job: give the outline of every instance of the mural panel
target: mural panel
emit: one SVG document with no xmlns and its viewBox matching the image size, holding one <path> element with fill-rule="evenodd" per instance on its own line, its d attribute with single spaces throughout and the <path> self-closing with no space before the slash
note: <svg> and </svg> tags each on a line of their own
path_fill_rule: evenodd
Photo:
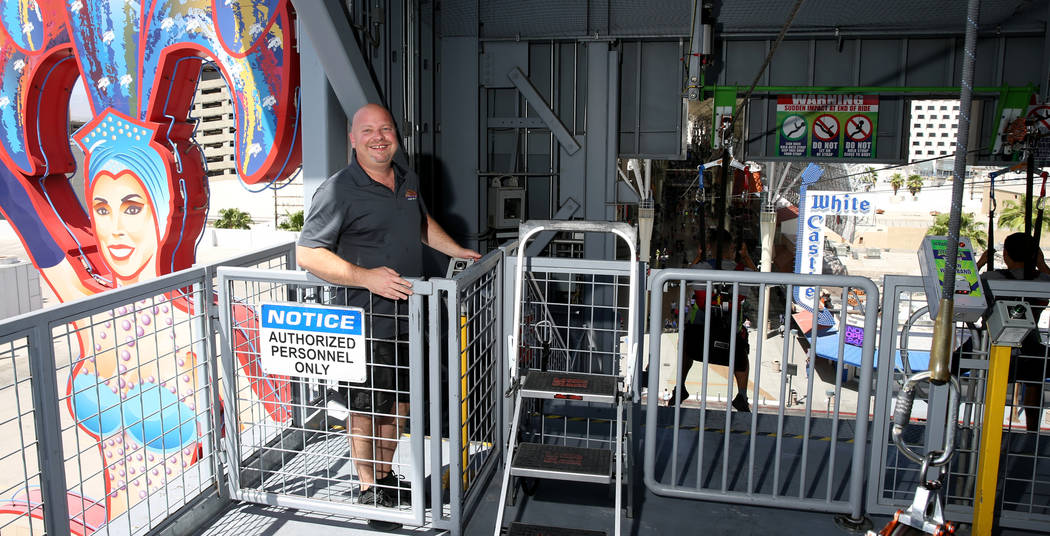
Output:
<svg viewBox="0 0 1050 536">
<path fill-rule="evenodd" d="M 194 139 L 196 123 L 189 113 L 203 64 L 213 63 L 230 89 L 235 113 L 237 172 L 245 184 L 263 184 L 287 178 L 301 165 L 301 149 L 298 134 L 298 56 L 295 51 L 294 16 L 286 0 L 6 0 L 0 6 L 0 209 L 16 230 L 33 263 L 60 301 L 68 301 L 190 267 L 208 212 L 208 186 L 204 156 Z M 202 424 L 193 404 L 202 387 L 195 376 L 196 357 L 192 352 L 163 350 L 154 334 L 193 312 L 188 300 L 168 295 L 170 306 L 137 307 L 73 327 L 82 353 L 63 382 L 68 398 L 68 408 L 80 431 L 98 443 L 99 463 L 105 473 L 105 498 L 70 496 L 70 503 L 93 505 L 70 530 L 87 535 L 140 502 L 164 484 L 145 478 L 146 460 L 160 459 L 168 476 L 196 464 Z M 84 207 L 68 180 L 77 168 L 70 147 L 68 113 L 70 94 L 79 77 L 84 80 L 93 119 L 71 136 L 85 154 Z M 266 378 L 266 385 L 253 385 L 275 422 L 287 420 L 288 383 L 284 378 Z M 41 514 L 31 497 L 13 497 L 0 502 L 0 511 Z M 177 330 L 170 330 L 171 348 L 189 348 Z M 130 360 L 132 354 L 151 358 Z"/>
</svg>

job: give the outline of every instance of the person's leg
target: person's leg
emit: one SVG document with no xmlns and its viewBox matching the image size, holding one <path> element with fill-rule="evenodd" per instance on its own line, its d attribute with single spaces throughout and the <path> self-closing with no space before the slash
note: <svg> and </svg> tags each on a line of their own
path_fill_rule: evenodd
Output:
<svg viewBox="0 0 1050 536">
<path fill-rule="evenodd" d="M 351 450 L 351 454 L 354 460 L 358 478 L 361 483 L 361 492 L 366 491 L 376 482 L 376 450 L 374 446 L 373 422 L 374 416 L 369 413 L 355 413 L 351 413 L 351 422 L 349 439 Z"/>
<path fill-rule="evenodd" d="M 748 376 L 749 374 L 747 370 L 741 371 L 739 370 L 734 372 L 734 377 L 736 382 L 738 394 L 744 394 L 746 399 L 748 388 Z"/>
<path fill-rule="evenodd" d="M 702 328 L 694 324 L 686 324 L 681 327 L 680 333 L 683 338 L 683 346 L 682 357 L 680 362 L 681 376 L 681 386 L 675 385 L 672 390 L 672 395 L 667 405 L 674 405 L 676 400 L 685 401 L 690 396 L 685 386 L 687 378 L 693 364 L 693 355 L 702 358 L 702 354 L 697 354 L 698 350 L 702 352 Z"/>
<path fill-rule="evenodd" d="M 393 461 L 402 433 L 407 433 L 407 417 L 410 411 L 409 387 L 410 381 L 408 347 L 404 342 L 391 343 L 377 353 L 377 358 L 385 365 L 383 374 L 376 375 L 382 390 L 377 393 L 377 403 L 381 411 L 376 430 L 377 437 L 376 448 L 377 463 L 375 477 L 377 486 L 383 488 L 383 496 L 388 499 L 392 506 L 411 504 L 412 499 L 409 482 L 402 482 L 402 477 L 397 474 Z"/>
<path fill-rule="evenodd" d="M 397 414 L 378 417 L 376 421 L 378 428 L 375 450 L 376 458 L 376 468 L 375 475 L 378 480 L 384 479 L 391 471 L 391 463 L 399 442 L 400 436 L 405 429 L 407 416 L 409 412 L 409 403 L 398 402 L 395 407 Z"/>
<path fill-rule="evenodd" d="M 737 392 L 732 401 L 732 406 L 739 411 L 745 412 L 750 410 L 750 406 L 748 400 L 748 380 L 750 368 L 749 357 L 750 353 L 750 349 L 745 338 L 739 337 L 737 341 L 737 345 L 743 345 L 737 355 L 733 373 L 737 388 Z"/>
</svg>

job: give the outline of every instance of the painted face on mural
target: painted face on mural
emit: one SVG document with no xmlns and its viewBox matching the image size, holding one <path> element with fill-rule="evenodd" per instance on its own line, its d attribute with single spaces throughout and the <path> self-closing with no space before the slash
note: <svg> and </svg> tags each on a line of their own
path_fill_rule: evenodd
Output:
<svg viewBox="0 0 1050 536">
<path fill-rule="evenodd" d="M 90 197 L 92 221 L 103 258 L 119 279 L 129 283 L 137 281 L 145 268 L 153 263 L 158 249 L 158 226 L 149 196 L 138 177 L 132 171 L 123 171 L 115 176 L 108 172 L 99 173 L 94 181 Z"/>
<path fill-rule="evenodd" d="M 351 142 L 357 153 L 357 158 L 363 167 L 380 167 L 389 165 L 397 151 L 398 145 L 396 130 L 392 117 L 383 107 L 371 105 L 363 108 L 355 114 L 350 136 Z"/>
</svg>

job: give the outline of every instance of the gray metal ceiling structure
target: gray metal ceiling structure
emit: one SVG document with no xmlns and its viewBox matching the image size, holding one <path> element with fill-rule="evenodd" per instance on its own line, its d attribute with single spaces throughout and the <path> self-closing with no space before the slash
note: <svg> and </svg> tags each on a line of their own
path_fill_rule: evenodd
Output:
<svg viewBox="0 0 1050 536">
<path fill-rule="evenodd" d="M 907 159 L 907 102 L 914 98 L 957 98 L 961 78 L 966 2 L 929 0 L 866 2 L 837 2 L 829 0 L 807 0 L 802 6 L 782 44 L 778 47 L 768 70 L 760 77 L 748 120 L 747 153 L 750 157 L 776 159 L 776 117 L 776 95 L 807 87 L 838 88 L 845 91 L 855 88 L 866 94 L 880 94 L 880 115 L 876 161 L 897 162 Z M 1050 40 L 1046 29 L 1050 2 L 1031 0 L 986 0 L 981 3 L 975 84 L 976 89 L 974 116 L 979 118 L 977 135 L 972 146 L 988 148 L 998 125 L 998 100 L 1002 86 L 1040 88 L 1045 99 L 1050 75 Z M 747 2 L 715 2 L 716 61 L 708 79 L 718 85 L 750 86 L 792 7 L 792 1 L 754 0 Z M 985 152 L 975 160 L 987 163 L 995 159 Z"/>
<path fill-rule="evenodd" d="M 683 99 L 693 22 L 713 23 L 712 63 L 705 74 L 707 86 L 738 86 L 742 92 L 751 83 L 794 2 L 787 0 L 711 1 L 712 20 L 696 21 L 693 0 L 379 0 L 339 2 L 293 0 L 300 18 L 304 47 L 303 83 L 304 158 L 308 191 L 346 161 L 345 117 L 332 117 L 340 108 L 346 116 L 376 96 L 393 111 L 408 159 L 430 187 L 424 194 L 432 211 L 456 238 L 476 248 L 514 230 L 493 223 L 493 190 L 507 187 L 525 190 L 525 218 L 549 218 L 562 210 L 576 218 L 614 219 L 617 205 L 636 203 L 638 198 L 616 181 L 615 161 L 619 155 L 672 159 L 683 157 Z M 878 161 L 900 161 L 906 153 L 905 104 L 912 97 L 951 97 L 959 86 L 965 2 L 957 0 L 806 0 L 767 72 L 760 78 L 746 126 L 747 158 L 763 159 L 775 152 L 775 94 L 786 89 L 802 92 L 813 86 L 880 93 Z M 993 132 L 999 86 L 1032 86 L 1046 94 L 1050 67 L 1049 1 L 1043 0 L 983 0 L 981 13 L 977 76 L 983 144 Z"/>
</svg>

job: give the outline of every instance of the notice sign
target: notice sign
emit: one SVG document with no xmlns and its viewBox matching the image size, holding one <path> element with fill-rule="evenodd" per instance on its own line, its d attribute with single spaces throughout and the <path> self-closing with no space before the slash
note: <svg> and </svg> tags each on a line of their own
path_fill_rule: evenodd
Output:
<svg viewBox="0 0 1050 536">
<path fill-rule="evenodd" d="M 869 159 L 875 157 L 875 137 L 878 113 L 878 95 L 828 95 L 794 94 L 778 96 L 777 105 L 778 137 L 778 155 L 793 157 Z"/>
<path fill-rule="evenodd" d="M 265 373 L 298 377 L 304 377 L 360 383 L 366 380 L 366 367 L 364 313 L 362 308 L 270 303 L 263 303 L 261 307 L 261 321 L 259 343 L 261 367 Z"/>
</svg>

